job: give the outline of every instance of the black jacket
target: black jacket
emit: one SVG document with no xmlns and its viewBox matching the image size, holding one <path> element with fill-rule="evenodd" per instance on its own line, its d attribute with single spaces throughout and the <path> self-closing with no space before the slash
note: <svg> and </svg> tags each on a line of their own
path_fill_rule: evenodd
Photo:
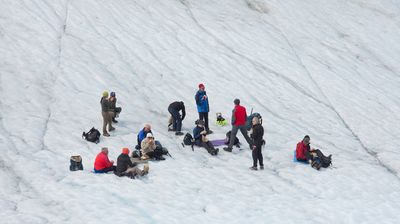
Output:
<svg viewBox="0 0 400 224">
<path fill-rule="evenodd" d="M 257 147 L 261 147 L 263 143 L 263 140 L 264 130 L 261 124 L 257 124 L 253 126 L 253 130 L 251 135 L 252 141 L 253 139 L 253 144 L 257 146 Z"/>
<path fill-rule="evenodd" d="M 169 105 L 168 110 L 174 110 L 180 112 L 178 111 L 182 111 L 182 119 L 183 121 L 186 115 L 184 102 L 180 101 L 176 101 L 174 102 Z"/>
<path fill-rule="evenodd" d="M 118 176 L 123 176 L 124 173 L 128 168 L 136 166 L 136 163 L 132 163 L 131 159 L 130 159 L 129 155 L 125 154 L 120 154 L 117 160 L 117 164 L 116 169 L 114 173 Z"/>
</svg>

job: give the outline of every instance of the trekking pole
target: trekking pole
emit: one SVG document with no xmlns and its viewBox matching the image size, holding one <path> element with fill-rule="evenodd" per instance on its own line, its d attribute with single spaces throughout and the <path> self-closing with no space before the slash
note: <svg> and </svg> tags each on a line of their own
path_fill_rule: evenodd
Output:
<svg viewBox="0 0 400 224">
<path fill-rule="evenodd" d="M 167 152 L 167 155 L 172 158 L 173 158 L 169 152 Z"/>
</svg>

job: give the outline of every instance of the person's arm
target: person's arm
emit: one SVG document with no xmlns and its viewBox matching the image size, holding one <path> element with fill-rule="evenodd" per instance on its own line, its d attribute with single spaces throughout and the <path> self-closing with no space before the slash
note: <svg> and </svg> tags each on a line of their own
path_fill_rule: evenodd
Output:
<svg viewBox="0 0 400 224">
<path fill-rule="evenodd" d="M 193 133 L 193 138 L 196 139 L 196 140 L 200 138 L 200 132 L 199 128 L 195 127 L 197 128 L 194 128 Z"/>
<path fill-rule="evenodd" d="M 236 120 L 236 115 L 235 117 L 236 111 L 236 109 L 233 109 L 232 112 L 231 123 L 233 126 Z"/>
<path fill-rule="evenodd" d="M 198 90 L 195 96 L 195 98 L 196 104 L 200 106 L 201 102 L 200 101 L 200 94 Z"/>
<path fill-rule="evenodd" d="M 184 103 L 182 106 L 182 119 L 183 121 L 186 115 Z"/>
</svg>

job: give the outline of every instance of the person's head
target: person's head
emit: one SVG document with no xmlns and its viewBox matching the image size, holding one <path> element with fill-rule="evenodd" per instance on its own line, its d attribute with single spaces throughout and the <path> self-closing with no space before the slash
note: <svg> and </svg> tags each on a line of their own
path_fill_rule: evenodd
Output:
<svg viewBox="0 0 400 224">
<path fill-rule="evenodd" d="M 115 92 L 111 92 L 110 95 L 112 97 L 116 97 L 116 96 Z"/>
<path fill-rule="evenodd" d="M 303 143 L 306 145 L 309 145 L 310 143 L 310 138 L 307 134 L 303 139 Z"/>
<path fill-rule="evenodd" d="M 129 151 L 130 152 L 128 148 L 123 148 L 122 150 L 122 154 L 129 155 Z"/>
<path fill-rule="evenodd" d="M 151 125 L 149 124 L 145 124 L 144 126 L 144 130 L 147 131 L 151 131 Z"/>
<path fill-rule="evenodd" d="M 240 99 L 236 98 L 234 101 L 235 106 L 236 105 L 239 105 L 240 103 Z"/>
<path fill-rule="evenodd" d="M 104 91 L 102 94 L 103 97 L 108 97 L 109 94 L 108 91 Z"/>
<path fill-rule="evenodd" d="M 260 121 L 259 117 L 255 116 L 254 116 L 252 120 L 252 124 L 255 125 L 259 124 L 260 122 Z"/>
<path fill-rule="evenodd" d="M 152 133 L 147 133 L 146 138 L 150 140 L 154 140 L 154 135 L 153 137 Z"/>
<path fill-rule="evenodd" d="M 205 89 L 205 87 L 203 83 L 201 83 L 198 85 L 199 89 L 204 91 Z"/>
<path fill-rule="evenodd" d="M 205 123 L 203 120 L 197 119 L 199 120 L 196 120 L 195 124 L 200 127 L 204 127 Z"/>
<path fill-rule="evenodd" d="M 101 150 L 101 152 L 107 155 L 108 155 L 108 148 L 107 147 L 103 147 Z"/>
</svg>

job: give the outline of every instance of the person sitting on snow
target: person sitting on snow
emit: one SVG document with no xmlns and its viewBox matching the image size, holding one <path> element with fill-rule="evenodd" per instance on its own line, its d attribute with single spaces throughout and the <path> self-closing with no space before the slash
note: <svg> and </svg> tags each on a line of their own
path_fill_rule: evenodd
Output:
<svg viewBox="0 0 400 224">
<path fill-rule="evenodd" d="M 103 147 L 101 150 L 101 151 L 96 157 L 94 164 L 94 172 L 97 173 L 106 173 L 112 171 L 116 170 L 116 166 L 113 166 L 114 162 L 113 160 L 110 161 L 108 157 L 108 149 L 107 147 Z"/>
<path fill-rule="evenodd" d="M 123 148 L 122 151 L 117 160 L 117 165 L 114 174 L 120 177 L 125 176 L 132 178 L 135 178 L 135 176 L 143 176 L 149 173 L 149 165 L 145 163 L 143 170 L 141 170 L 137 167 L 137 163 L 132 163 L 132 162 L 129 156 L 129 149 L 127 148 Z"/>
<path fill-rule="evenodd" d="M 297 143 L 296 150 L 296 158 L 299 162 L 300 161 L 311 163 L 310 146 L 310 138 L 307 134 L 303 139 L 303 140 Z"/>
<path fill-rule="evenodd" d="M 165 160 L 165 159 L 162 155 L 162 149 L 156 145 L 156 143 L 152 134 L 153 133 L 148 133 L 146 137 L 141 143 L 141 151 L 142 157 L 140 158 L 146 160 L 144 159 L 154 158 L 157 160 Z"/>
<path fill-rule="evenodd" d="M 141 149 L 141 143 L 146 137 L 148 133 L 152 133 L 151 126 L 150 124 L 145 124 L 144 128 L 138 133 L 137 138 L 137 144 L 136 149 Z"/>
<path fill-rule="evenodd" d="M 202 120 L 198 120 L 195 122 L 196 126 L 193 130 L 193 137 L 195 140 L 195 145 L 200 146 L 198 147 L 203 147 L 212 155 L 217 155 L 219 150 L 214 148 L 213 144 L 208 139 L 206 136 L 207 136 L 207 132 L 205 128 L 205 122 Z"/>
</svg>

